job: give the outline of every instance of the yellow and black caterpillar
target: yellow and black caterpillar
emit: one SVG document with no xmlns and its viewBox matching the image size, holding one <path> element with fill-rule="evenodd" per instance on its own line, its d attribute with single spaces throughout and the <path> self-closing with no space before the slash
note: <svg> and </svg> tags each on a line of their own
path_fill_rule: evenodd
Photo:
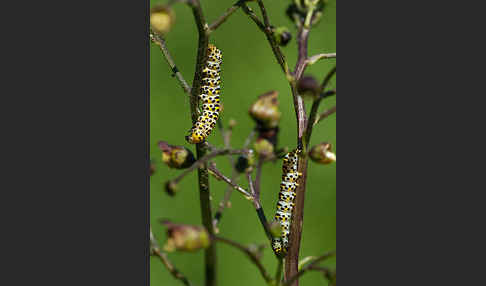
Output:
<svg viewBox="0 0 486 286">
<path fill-rule="evenodd" d="M 301 151 L 297 149 L 286 154 L 284 158 L 282 170 L 283 170 L 282 177 L 282 181 L 280 186 L 279 199 L 275 216 L 275 220 L 280 224 L 282 231 L 282 236 L 277 238 L 272 238 L 272 248 L 276 255 L 283 258 L 286 255 L 288 247 L 291 218 L 294 202 L 296 196 L 297 180 L 303 175 L 298 172 L 298 155 Z"/>
<path fill-rule="evenodd" d="M 203 142 L 209 135 L 216 124 L 219 116 L 220 108 L 220 67 L 222 60 L 222 52 L 210 43 L 208 46 L 208 55 L 206 64 L 202 72 L 202 84 L 199 95 L 199 99 L 203 101 L 202 115 L 199 116 L 186 139 L 190 144 L 195 144 Z"/>
</svg>

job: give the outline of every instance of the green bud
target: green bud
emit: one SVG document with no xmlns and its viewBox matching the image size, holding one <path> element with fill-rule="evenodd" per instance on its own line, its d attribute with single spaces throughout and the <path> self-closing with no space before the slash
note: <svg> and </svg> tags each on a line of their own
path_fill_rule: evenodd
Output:
<svg viewBox="0 0 486 286">
<path fill-rule="evenodd" d="M 255 157 L 254 152 L 253 150 L 249 150 L 248 154 L 238 156 L 235 166 L 236 171 L 240 173 L 244 173 L 250 171 L 252 171 L 251 170 L 255 163 Z"/>
<path fill-rule="evenodd" d="M 282 46 L 286 46 L 290 41 L 292 37 L 292 36 L 288 28 L 286 27 L 279 27 L 273 30 L 273 32 L 274 39 L 275 39 L 278 45 Z"/>
<path fill-rule="evenodd" d="M 269 141 L 263 138 L 259 138 L 255 141 L 254 146 L 254 148 L 256 152 L 259 156 L 265 157 L 269 157 L 273 154 L 274 150 L 274 148 L 273 144 Z"/>
</svg>

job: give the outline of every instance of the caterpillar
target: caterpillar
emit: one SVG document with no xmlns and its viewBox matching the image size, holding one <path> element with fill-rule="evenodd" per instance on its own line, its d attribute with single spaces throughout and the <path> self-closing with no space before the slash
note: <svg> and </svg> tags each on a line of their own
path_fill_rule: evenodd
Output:
<svg viewBox="0 0 486 286">
<path fill-rule="evenodd" d="M 297 181 L 303 175 L 297 171 L 298 169 L 298 155 L 301 151 L 298 149 L 295 150 L 286 154 L 283 161 L 282 174 L 282 181 L 280 185 L 279 199 L 277 205 L 277 210 L 275 216 L 275 220 L 280 224 L 282 231 L 281 237 L 273 238 L 272 241 L 272 249 L 277 256 L 283 258 L 287 253 L 289 238 L 292 212 L 296 195 L 296 189 L 298 185 Z"/>
<path fill-rule="evenodd" d="M 209 43 L 207 53 L 207 60 L 204 68 L 202 72 L 202 84 L 200 89 L 199 98 L 203 102 L 202 115 L 200 115 L 190 131 L 190 134 L 185 137 L 190 144 L 195 144 L 203 142 L 209 135 L 216 124 L 220 111 L 220 82 L 221 84 L 220 75 L 220 66 L 222 62 L 222 55 L 221 51 L 211 44 Z"/>
</svg>

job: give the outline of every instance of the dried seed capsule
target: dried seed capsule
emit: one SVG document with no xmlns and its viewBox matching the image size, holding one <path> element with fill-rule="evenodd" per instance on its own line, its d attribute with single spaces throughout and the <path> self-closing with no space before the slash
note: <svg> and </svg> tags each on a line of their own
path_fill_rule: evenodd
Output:
<svg viewBox="0 0 486 286">
<path fill-rule="evenodd" d="M 200 226 L 181 224 L 177 224 L 167 221 L 162 222 L 167 228 L 167 232 L 168 240 L 164 246 L 164 250 L 169 252 L 176 251 L 186 251 L 191 252 L 206 248 L 210 245 L 210 241 L 208 232 L 204 227 Z"/>
<path fill-rule="evenodd" d="M 181 146 L 171 145 L 164 141 L 159 141 L 158 145 L 162 152 L 162 161 L 170 167 L 170 168 L 183 169 L 190 167 L 196 160 L 192 152 L 188 148 Z"/>
<path fill-rule="evenodd" d="M 279 105 L 278 98 L 278 91 L 271 91 L 264 94 L 260 95 L 256 101 L 252 105 L 249 110 L 250 116 L 259 124 L 266 128 L 276 127 L 278 125 L 281 115 L 278 106 Z"/>
<path fill-rule="evenodd" d="M 336 154 L 332 152 L 332 146 L 330 143 L 324 142 L 319 144 L 312 147 L 309 153 L 310 158 L 315 162 L 316 162 L 320 164 L 329 164 L 336 161 Z"/>
<path fill-rule="evenodd" d="M 312 96 L 310 97 L 318 96 L 321 88 L 319 82 L 312 76 L 304 75 L 306 76 L 301 77 L 297 84 L 297 89 L 299 94 L 305 96 Z"/>
</svg>

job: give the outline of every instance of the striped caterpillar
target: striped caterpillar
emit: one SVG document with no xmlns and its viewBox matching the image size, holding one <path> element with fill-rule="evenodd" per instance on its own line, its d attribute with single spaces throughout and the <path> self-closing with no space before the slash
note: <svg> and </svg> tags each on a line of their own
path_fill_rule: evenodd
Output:
<svg viewBox="0 0 486 286">
<path fill-rule="evenodd" d="M 215 125 L 218 119 L 220 110 L 220 99 L 219 95 L 220 91 L 220 66 L 222 62 L 222 56 L 221 51 L 211 44 L 208 44 L 208 56 L 206 64 L 202 72 L 202 85 L 200 90 L 199 99 L 203 101 L 202 115 L 199 116 L 186 139 L 189 143 L 194 144 L 201 143 L 208 137 Z"/>
<path fill-rule="evenodd" d="M 280 224 L 282 231 L 282 236 L 277 238 L 272 238 L 272 249 L 277 256 L 282 258 L 286 255 L 288 247 L 291 218 L 294 202 L 296 196 L 297 180 L 303 175 L 297 171 L 298 169 L 298 155 L 301 151 L 298 149 L 295 150 L 286 154 L 284 158 L 282 170 L 283 172 L 282 177 L 282 181 L 280 185 L 279 200 L 277 204 L 277 210 L 275 216 L 275 220 Z"/>
</svg>

